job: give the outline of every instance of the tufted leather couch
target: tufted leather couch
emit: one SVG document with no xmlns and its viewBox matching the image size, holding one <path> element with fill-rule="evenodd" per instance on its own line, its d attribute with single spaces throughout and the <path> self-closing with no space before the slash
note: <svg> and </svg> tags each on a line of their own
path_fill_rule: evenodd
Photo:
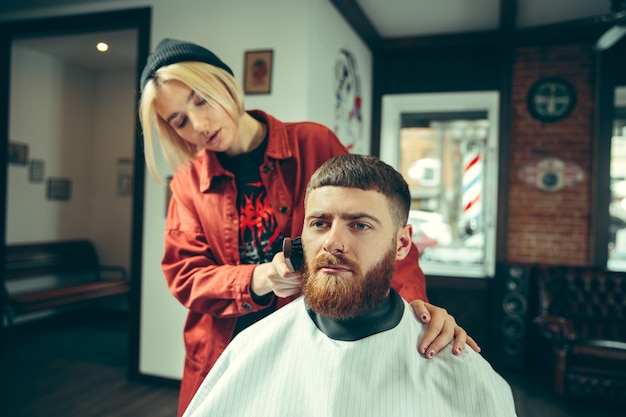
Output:
<svg viewBox="0 0 626 417">
<path fill-rule="evenodd" d="M 626 404 L 626 273 L 612 272 L 601 268 L 562 266 L 536 266 L 533 272 L 538 291 L 540 313 L 534 321 L 539 339 L 538 362 L 550 375 L 555 393 L 580 400 L 588 399 Z"/>
</svg>

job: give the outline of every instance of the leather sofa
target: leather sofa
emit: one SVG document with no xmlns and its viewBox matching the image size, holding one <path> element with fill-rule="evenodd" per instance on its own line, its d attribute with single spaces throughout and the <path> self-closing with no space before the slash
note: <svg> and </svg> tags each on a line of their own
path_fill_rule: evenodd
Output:
<svg viewBox="0 0 626 417">
<path fill-rule="evenodd" d="M 554 392 L 570 399 L 620 403 L 626 403 L 626 273 L 608 271 L 602 268 L 566 266 L 535 266 L 533 273 L 538 293 L 539 315 L 533 320 L 538 337 L 537 366 L 548 374 Z"/>
</svg>

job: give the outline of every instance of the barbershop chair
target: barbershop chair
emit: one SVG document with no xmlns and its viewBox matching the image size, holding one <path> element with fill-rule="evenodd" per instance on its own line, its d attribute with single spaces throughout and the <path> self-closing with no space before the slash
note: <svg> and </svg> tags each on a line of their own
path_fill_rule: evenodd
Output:
<svg viewBox="0 0 626 417">
<path fill-rule="evenodd" d="M 538 338 L 537 359 L 548 373 L 553 383 L 554 392 L 569 399 L 588 400 L 626 404 L 626 273 L 611 272 L 600 268 L 542 266 L 535 269 L 540 307 L 540 314 L 533 320 Z"/>
</svg>

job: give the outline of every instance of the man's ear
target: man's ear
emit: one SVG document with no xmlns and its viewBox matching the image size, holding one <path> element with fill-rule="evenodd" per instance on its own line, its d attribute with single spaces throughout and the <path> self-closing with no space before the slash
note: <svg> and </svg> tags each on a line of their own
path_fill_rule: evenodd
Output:
<svg viewBox="0 0 626 417">
<path fill-rule="evenodd" d="M 403 226 L 397 231 L 397 237 L 396 260 L 401 260 L 405 258 L 408 254 L 411 248 L 412 244 L 412 224 L 408 224 Z"/>
</svg>

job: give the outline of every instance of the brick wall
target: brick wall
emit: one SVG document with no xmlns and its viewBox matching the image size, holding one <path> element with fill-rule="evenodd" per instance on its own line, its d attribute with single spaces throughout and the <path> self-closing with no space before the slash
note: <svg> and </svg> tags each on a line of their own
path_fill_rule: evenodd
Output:
<svg viewBox="0 0 626 417">
<path fill-rule="evenodd" d="M 539 263 L 569 265 L 585 265 L 589 263 L 592 158 L 594 115 L 594 57 L 591 44 L 540 46 L 516 49 L 513 73 L 513 102 L 510 163 L 500 168 L 508 169 L 510 188 L 508 213 L 507 260 L 511 263 Z M 543 123 L 533 118 L 527 108 L 527 94 L 533 83 L 542 77 L 558 76 L 567 80 L 576 88 L 577 104 L 568 118 L 552 123 Z M 525 185 L 518 177 L 519 170 L 528 164 L 541 161 L 546 158 L 556 158 L 579 165 L 584 173 L 584 179 L 572 187 L 550 192 Z"/>
</svg>

